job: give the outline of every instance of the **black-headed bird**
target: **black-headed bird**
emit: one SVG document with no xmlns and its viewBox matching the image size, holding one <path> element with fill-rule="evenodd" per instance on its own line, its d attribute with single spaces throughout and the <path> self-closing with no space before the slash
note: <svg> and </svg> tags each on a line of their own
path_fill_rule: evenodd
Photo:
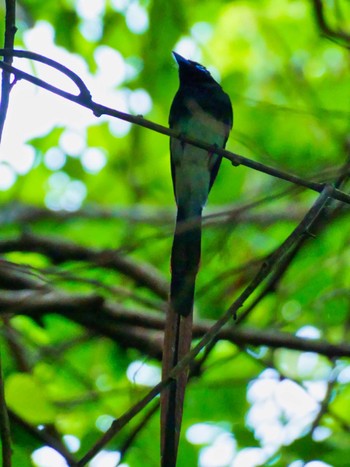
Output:
<svg viewBox="0 0 350 467">
<path fill-rule="evenodd" d="M 201 216 L 211 188 L 217 175 L 222 158 L 216 154 L 189 144 L 180 139 L 170 137 L 171 169 L 177 211 L 176 224 L 171 255 L 171 280 L 170 297 L 165 328 L 163 358 L 163 377 L 167 376 L 171 370 L 184 356 L 190 350 L 192 337 L 192 326 L 195 283 L 200 261 L 201 249 Z M 206 68 L 173 52 L 179 67 L 180 85 L 171 106 L 169 118 L 170 128 L 177 131 L 182 136 L 189 137 L 213 145 L 213 147 L 224 148 L 233 124 L 233 113 L 230 99 Z M 182 371 L 161 394 L 161 455 L 163 467 L 175 467 L 181 426 L 184 396 L 187 380 L 187 371 Z"/>
</svg>

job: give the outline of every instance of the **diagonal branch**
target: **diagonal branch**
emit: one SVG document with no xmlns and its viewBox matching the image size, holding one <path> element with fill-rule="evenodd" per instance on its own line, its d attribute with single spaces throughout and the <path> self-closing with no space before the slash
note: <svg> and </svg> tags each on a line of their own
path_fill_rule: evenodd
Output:
<svg viewBox="0 0 350 467">
<path fill-rule="evenodd" d="M 16 0 L 6 0 L 5 34 L 4 47 L 12 50 L 14 45 L 14 40 L 17 29 L 15 24 L 16 14 Z M 2 74 L 1 94 L 0 113 L 0 142 L 1 142 L 3 131 L 7 113 L 12 85 L 10 80 L 11 76 L 11 73 L 5 70 L 4 70 Z M 8 65 L 12 64 L 12 55 L 9 55 L 4 58 L 4 60 Z"/>
<path fill-rule="evenodd" d="M 3 48 L 3 56 L 6 57 L 10 56 L 11 57 L 25 58 L 37 61 L 57 70 L 64 74 L 75 83 L 79 90 L 79 97 L 86 99 L 91 99 L 91 95 L 87 87 L 81 78 L 74 72 L 67 67 L 56 61 L 52 59 L 37 53 L 25 50 L 11 49 Z"/>
<path fill-rule="evenodd" d="M 34 426 L 29 423 L 23 419 L 15 413 L 9 409 L 9 416 L 13 424 L 21 427 L 28 434 L 33 438 L 37 440 L 41 445 L 46 445 L 51 447 L 57 451 L 64 458 L 68 464 L 72 467 L 76 465 L 76 463 L 73 457 L 61 440 L 54 436 L 45 429 L 41 429 Z"/>
<path fill-rule="evenodd" d="M 142 410 L 163 390 L 187 368 L 201 351 L 216 338 L 223 327 L 236 315 L 238 311 L 266 278 L 274 268 L 278 268 L 282 258 L 289 250 L 298 237 L 304 234 L 317 217 L 327 201 L 332 190 L 333 189 L 327 185 L 302 221 L 291 234 L 275 252 L 268 261 L 263 264 L 258 272 L 251 282 L 225 313 L 212 327 L 203 337 L 199 343 L 173 368 L 167 376 L 126 413 L 114 421 L 109 429 L 96 443 L 78 463 L 79 467 L 86 465 L 128 422 Z"/>
<path fill-rule="evenodd" d="M 314 8 L 315 16 L 319 27 L 322 32 L 327 36 L 344 40 L 350 44 L 350 34 L 340 29 L 335 30 L 330 27 L 327 23 L 324 12 L 324 5 L 322 0 L 312 0 Z"/>
<path fill-rule="evenodd" d="M 47 90 L 89 109 L 98 117 L 102 115 L 108 115 L 144 127 L 162 134 L 176 138 L 207 151 L 228 159 L 236 166 L 243 165 L 252 169 L 295 184 L 301 186 L 306 187 L 316 192 L 321 193 L 325 187 L 325 183 L 320 183 L 309 181 L 295 175 L 258 162 L 232 152 L 219 148 L 215 145 L 213 145 L 185 136 L 179 132 L 147 120 L 140 116 L 134 116 L 91 101 L 90 93 L 83 95 L 75 95 L 62 90 L 38 78 L 9 65 L 4 62 L 0 62 L 0 67 L 8 72 L 13 73 L 17 79 L 24 79 Z M 350 195 L 336 189 L 329 195 L 335 199 L 350 204 Z M 11 51 L 0 49 L 0 55 L 9 55 Z M 50 65 L 56 68 L 63 66 L 56 62 L 52 61 Z M 57 66 L 53 65 L 57 63 Z"/>
</svg>

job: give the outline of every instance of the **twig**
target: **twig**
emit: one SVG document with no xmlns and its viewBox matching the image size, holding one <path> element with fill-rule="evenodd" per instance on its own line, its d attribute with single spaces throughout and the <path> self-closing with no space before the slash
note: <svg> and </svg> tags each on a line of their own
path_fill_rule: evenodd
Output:
<svg viewBox="0 0 350 467">
<path fill-rule="evenodd" d="M 31 289 L 48 289 L 48 283 L 41 277 L 37 274 L 35 274 L 31 268 L 8 261 L 0 257 L 0 287 L 4 289 L 12 290 Z"/>
<path fill-rule="evenodd" d="M 54 276 L 56 282 L 64 282 L 66 281 L 84 284 L 93 286 L 96 291 L 102 290 L 114 297 L 120 296 L 126 299 L 130 299 L 134 302 L 145 306 L 151 309 L 156 309 L 164 312 L 166 307 L 165 303 L 139 295 L 130 289 L 124 286 L 105 284 L 102 280 L 96 279 L 92 279 L 75 274 L 69 273 L 71 272 L 48 269 L 42 271 L 45 272 L 50 276 Z M 0 277 L 0 285 L 1 283 L 1 275 Z"/>
<path fill-rule="evenodd" d="M 90 248 L 57 238 L 47 237 L 25 232 L 19 238 L 0 241 L 0 252 L 3 253 L 13 251 L 29 251 L 41 253 L 48 257 L 55 264 L 61 264 L 68 261 L 80 261 L 93 263 L 97 266 L 115 270 L 131 278 L 138 284 L 148 288 L 160 297 L 166 300 L 168 293 L 168 282 L 159 274 L 158 270 L 145 263 L 131 259 L 130 257 L 118 251 L 110 249 L 101 250 Z"/>
<path fill-rule="evenodd" d="M 323 32 L 326 36 L 330 36 L 332 38 L 338 38 L 350 43 L 350 34 L 343 31 L 339 29 L 338 30 L 334 30 L 330 28 L 326 21 L 324 13 L 324 6 L 322 0 L 312 0 L 314 6 L 315 16 L 319 27 Z"/>
<path fill-rule="evenodd" d="M 98 301 L 95 295 L 82 295 L 78 296 L 59 293 L 41 294 L 37 292 L 21 291 L 23 292 L 2 292 L 0 299 L 0 313 L 13 313 L 36 317 L 41 317 L 49 312 L 62 315 L 102 335 L 107 336 L 116 341 L 120 341 L 124 335 L 123 342 L 130 347 L 140 348 L 141 343 L 144 351 L 159 358 L 161 353 L 160 333 L 164 327 L 164 317 L 158 314 L 131 310 L 118 304 L 107 301 Z M 345 343 L 341 344 L 331 344 L 325 341 L 305 339 L 275 330 L 266 331 L 262 329 L 234 327 L 229 326 L 221 329 L 217 335 L 218 339 L 229 341 L 237 345 L 267 346 L 273 348 L 287 348 L 299 351 L 315 352 L 330 358 L 339 357 L 350 357 L 350 345 Z M 201 338 L 212 328 L 213 320 L 200 320 L 195 322 L 193 330 L 194 338 Z M 147 330 L 155 332 L 159 331 L 159 339 L 155 339 L 155 333 L 147 335 Z M 238 318 L 238 322 L 242 321 Z"/>
<path fill-rule="evenodd" d="M 153 226 L 172 224 L 174 215 L 169 208 L 156 208 L 146 205 L 141 205 L 125 208 L 119 208 L 115 207 L 111 208 L 86 204 L 83 208 L 73 212 L 63 210 L 53 211 L 44 207 L 28 204 L 16 202 L 11 202 L 1 205 L 0 220 L 0 225 L 4 225 L 16 223 L 25 224 L 49 220 L 60 222 L 68 221 L 72 219 L 112 219 L 123 220 L 137 224 L 149 224 Z"/>
<path fill-rule="evenodd" d="M 12 463 L 11 459 L 12 457 L 11 439 L 9 419 L 5 399 L 4 382 L 2 370 L 1 353 L 0 356 L 0 430 L 2 449 L 2 455 L 3 467 L 11 467 Z"/>
<path fill-rule="evenodd" d="M 10 317 L 6 314 L 2 317 L 3 325 L 1 331 L 5 339 L 8 349 L 16 364 L 16 370 L 21 372 L 25 372 L 29 370 L 30 366 L 29 360 L 30 360 L 28 349 L 23 346 L 21 340 L 19 332 L 13 328 Z"/>
<path fill-rule="evenodd" d="M 117 465 L 119 465 L 123 460 L 125 456 L 127 451 L 130 447 L 141 430 L 145 428 L 145 427 L 152 417 L 157 411 L 159 408 L 159 401 L 157 401 L 146 413 L 140 422 L 136 426 L 121 446 L 119 450 L 121 456 L 119 461 Z"/>
<path fill-rule="evenodd" d="M 267 285 L 256 300 L 257 303 L 259 301 L 270 292 L 276 290 L 278 284 L 284 273 L 290 265 L 302 248 L 307 240 L 308 236 L 304 235 L 305 236 L 300 236 L 286 256 L 282 259 L 283 263 L 281 267 L 279 274 L 275 274 L 271 276 Z M 313 230 L 313 235 L 319 232 L 323 226 L 329 221 L 336 210 L 330 211 L 330 201 L 324 205 L 324 206 L 317 217 L 309 227 L 309 231 Z M 346 182 L 349 177 L 350 157 L 350 146 L 346 143 L 346 149 L 348 153 L 348 157 L 337 177 L 334 183 L 335 188 L 339 188 Z M 246 317 L 254 307 L 257 304 L 254 302 L 239 318 L 240 321 L 246 318 Z"/>
<path fill-rule="evenodd" d="M 65 66 L 58 62 L 54 60 L 39 54 L 30 51 L 14 49 L 10 48 L 1 49 L 1 55 L 5 56 L 5 61 L 7 61 L 6 59 L 14 57 L 30 59 L 47 65 L 50 67 L 54 68 L 64 74 L 75 83 L 79 90 L 79 94 L 75 97 L 79 97 L 84 100 L 91 101 L 91 95 L 88 89 L 82 79 L 74 72 Z M 62 91 L 58 88 L 52 85 L 52 89 L 56 89 L 58 91 Z M 75 96 L 69 93 L 62 92 L 68 96 Z"/>
<path fill-rule="evenodd" d="M 53 436 L 45 429 L 39 429 L 32 425 L 10 410 L 9 411 L 9 415 L 11 422 L 20 426 L 30 435 L 38 441 L 40 442 L 40 444 L 49 446 L 56 450 L 67 462 L 71 467 L 76 466 L 76 462 L 71 454 L 64 445 L 61 440 Z"/>
<path fill-rule="evenodd" d="M 333 365 L 331 374 L 327 384 L 327 390 L 325 396 L 322 401 L 319 412 L 313 422 L 311 428 L 311 434 L 313 434 L 315 430 L 319 425 L 323 416 L 327 413 L 329 405 L 330 404 L 334 388 L 336 384 L 337 377 L 339 373 L 339 369 L 338 371 L 333 361 Z"/>
<path fill-rule="evenodd" d="M 93 294 L 79 295 L 71 295 L 54 290 L 49 293 L 25 290 L 27 291 L 2 291 L 0 298 L 0 314 L 21 314 L 37 318 L 49 313 L 56 313 L 82 325 L 93 331 L 117 341 L 123 341 L 125 346 L 142 349 L 148 353 L 159 358 L 161 353 L 161 343 L 160 334 L 164 327 L 164 316 L 145 310 L 134 311 L 119 304 L 101 298 Z M 253 328 L 228 326 L 221 329 L 216 336 L 220 339 L 226 340 L 237 345 L 262 345 L 274 348 L 287 348 L 300 351 L 316 352 L 330 358 L 350 356 L 350 345 L 345 343 L 341 344 L 331 344 L 325 341 L 305 339 L 273 329 L 269 331 Z M 201 338 L 213 327 L 213 320 L 199 320 L 194 323 L 193 332 L 194 338 Z M 250 310 L 264 294 L 265 288 L 246 310 Z M 283 262 L 280 262 L 277 272 L 283 268 Z M 270 283 L 267 277 L 267 289 Z M 242 321 L 238 316 L 237 323 Z M 152 335 L 146 332 L 152 330 Z M 274 273 L 270 277 L 275 278 Z"/>
<path fill-rule="evenodd" d="M 145 205 L 138 205 L 137 207 L 125 208 L 117 208 L 99 207 L 88 205 L 78 210 L 73 212 L 62 210 L 53 211 L 47 208 L 24 203 L 12 202 L 1 204 L 0 221 L 0 225 L 16 224 L 25 225 L 48 220 L 56 222 L 64 222 L 73 219 L 107 219 L 124 220 L 130 223 L 150 225 L 154 227 L 173 227 L 174 212 L 168 208 L 155 208 Z M 296 206 L 291 210 L 287 212 L 269 212 L 261 214 L 252 212 L 255 208 L 263 205 L 271 200 L 274 201 L 283 196 L 295 191 L 295 187 L 292 186 L 293 191 L 290 188 L 282 193 L 277 193 L 244 203 L 237 203 L 224 206 L 219 210 L 215 209 L 208 210 L 206 215 L 203 215 L 204 227 L 214 226 L 239 222 L 254 223 L 260 225 L 270 225 L 275 222 L 297 220 L 297 216 L 303 211 L 303 206 Z"/>
<path fill-rule="evenodd" d="M 5 34 L 4 47 L 12 50 L 14 45 L 14 40 L 17 29 L 15 24 L 16 14 L 16 0 L 6 0 Z M 3 131 L 7 113 L 12 85 L 10 79 L 11 73 L 5 70 L 4 70 L 2 74 L 1 96 L 0 111 L 0 142 L 1 142 Z M 8 55 L 4 60 L 8 65 L 12 65 L 12 56 Z"/>
<path fill-rule="evenodd" d="M 212 327 L 203 337 L 199 343 L 175 366 L 168 376 L 158 384 L 142 399 L 120 418 L 115 420 L 107 431 L 78 463 L 79 467 L 83 466 L 93 458 L 115 435 L 155 397 L 170 384 L 171 381 L 177 378 L 180 373 L 193 362 L 195 358 L 212 340 L 216 338 L 220 331 L 232 318 L 265 279 L 274 267 L 278 267 L 283 256 L 289 249 L 295 240 L 307 230 L 322 209 L 324 205 L 327 201 L 333 188 L 327 185 L 314 204 L 305 216 L 303 220 L 270 258 L 268 262 L 264 263 L 259 271 L 251 282 L 225 313 Z"/>
<path fill-rule="evenodd" d="M 165 135 L 173 137 L 195 146 L 206 150 L 211 153 L 215 153 L 230 160 L 234 166 L 243 165 L 255 170 L 295 184 L 301 186 L 308 188 L 319 193 L 323 191 L 326 184 L 309 181 L 290 173 L 277 169 L 228 151 L 192 138 L 186 137 L 181 133 L 147 120 L 140 116 L 134 116 L 108 107 L 94 102 L 90 99 L 90 93 L 87 95 L 76 95 L 69 93 L 49 84 L 44 81 L 18 69 L 4 62 L 0 62 L 0 68 L 12 73 L 19 79 L 24 79 L 47 90 L 89 109 L 98 117 L 102 115 L 107 115 L 133 123 Z M 334 189 L 331 195 L 334 199 L 350 204 L 350 195 L 336 189 Z M 7 55 L 11 53 L 11 51 L 0 49 L 0 54 Z M 51 66 L 55 67 L 54 63 L 61 67 L 57 62 L 52 61 Z M 70 70 L 73 75 L 74 73 Z"/>
</svg>

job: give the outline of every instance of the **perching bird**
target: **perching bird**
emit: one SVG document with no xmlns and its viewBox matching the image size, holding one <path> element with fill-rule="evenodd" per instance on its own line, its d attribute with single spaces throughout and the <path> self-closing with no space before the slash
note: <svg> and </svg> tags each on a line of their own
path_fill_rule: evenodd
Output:
<svg viewBox="0 0 350 467">
<path fill-rule="evenodd" d="M 217 154 L 196 147 L 176 138 L 170 138 L 171 170 L 177 210 L 176 224 L 171 256 L 171 281 L 170 300 L 166 320 L 163 356 L 163 378 L 167 376 L 172 369 L 190 349 L 192 337 L 192 322 L 195 282 L 200 262 L 201 248 L 201 221 L 202 211 L 220 167 L 221 159 Z M 170 127 L 181 135 L 224 148 L 233 124 L 233 114 L 230 99 L 206 68 L 173 52 L 179 67 L 180 85 L 171 106 L 169 120 Z M 174 467 L 176 463 L 185 389 L 187 381 L 187 371 L 182 371 L 161 395 L 161 454 L 163 467 Z"/>
</svg>

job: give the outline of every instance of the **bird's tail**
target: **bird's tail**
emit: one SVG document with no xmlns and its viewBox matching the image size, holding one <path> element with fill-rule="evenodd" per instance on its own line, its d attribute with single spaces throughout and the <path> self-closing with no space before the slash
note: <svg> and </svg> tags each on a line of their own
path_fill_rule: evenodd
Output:
<svg viewBox="0 0 350 467">
<path fill-rule="evenodd" d="M 201 215 L 202 209 L 198 209 L 195 214 L 190 216 L 179 207 L 178 211 L 171 260 L 172 275 L 169 308 L 167 313 L 164 338 L 162 373 L 163 378 L 167 377 L 169 373 L 190 350 L 192 338 L 193 305 L 196 275 L 199 268 L 201 244 Z M 185 368 L 161 394 L 161 450 L 162 458 L 161 463 L 162 467 L 175 467 L 182 419 L 183 407 L 188 372 Z"/>
<path fill-rule="evenodd" d="M 186 369 L 179 373 L 176 379 L 172 380 L 169 386 L 162 391 L 161 396 L 161 467 L 176 467 L 176 461 L 181 427 L 185 392 L 188 374 L 188 370 Z M 190 350 L 192 337 L 192 313 L 185 317 L 180 315 L 170 305 L 167 315 L 164 338 L 164 343 L 162 369 L 162 375 L 163 379 L 167 377 L 169 373 L 176 365 Z"/>
<path fill-rule="evenodd" d="M 198 271 L 200 261 L 201 249 L 201 220 L 202 208 L 192 209 L 191 213 L 179 206 L 177 214 L 176 224 L 171 257 L 171 269 L 172 273 L 171 280 L 170 300 L 175 312 L 183 316 L 187 316 L 192 312 L 193 306 L 196 276 Z"/>
</svg>

